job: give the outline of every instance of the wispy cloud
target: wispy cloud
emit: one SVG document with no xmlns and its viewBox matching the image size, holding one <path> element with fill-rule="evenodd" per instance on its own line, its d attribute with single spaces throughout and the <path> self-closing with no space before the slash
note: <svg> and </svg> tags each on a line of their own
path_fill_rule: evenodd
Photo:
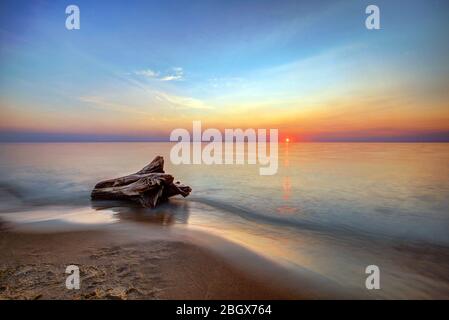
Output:
<svg viewBox="0 0 449 320">
<path fill-rule="evenodd" d="M 83 96 L 78 98 L 81 102 L 88 103 L 92 107 L 99 109 L 103 109 L 126 113 L 131 113 L 143 115 L 151 115 L 151 111 L 142 110 L 138 108 L 118 103 L 107 101 L 103 98 L 98 96 Z"/>
<path fill-rule="evenodd" d="M 146 69 L 144 70 L 140 70 L 135 72 L 136 75 L 144 76 L 150 78 L 157 78 L 159 76 L 159 72 L 156 72 L 150 69 Z"/>
<path fill-rule="evenodd" d="M 182 68 L 178 67 L 174 68 L 172 68 L 172 73 L 161 78 L 160 80 L 163 81 L 169 81 L 178 80 L 182 80 L 184 76 L 184 72 Z"/>
<path fill-rule="evenodd" d="M 214 77 L 216 78 L 212 78 L 208 79 L 208 82 L 211 87 L 216 88 L 230 88 L 243 87 L 245 84 L 245 79 L 241 77 Z"/>
<path fill-rule="evenodd" d="M 183 68 L 179 67 L 174 67 L 168 72 L 164 74 L 161 74 L 161 72 L 155 71 L 151 69 L 147 69 L 139 70 L 134 72 L 136 75 L 143 76 L 147 78 L 162 81 L 176 81 L 183 80 L 184 78 L 184 72 Z"/>
<path fill-rule="evenodd" d="M 178 109 L 212 109 L 212 107 L 206 104 L 202 101 L 201 100 L 189 97 L 179 96 L 167 94 L 162 92 L 158 92 L 156 95 L 156 99 L 166 102 Z"/>
</svg>

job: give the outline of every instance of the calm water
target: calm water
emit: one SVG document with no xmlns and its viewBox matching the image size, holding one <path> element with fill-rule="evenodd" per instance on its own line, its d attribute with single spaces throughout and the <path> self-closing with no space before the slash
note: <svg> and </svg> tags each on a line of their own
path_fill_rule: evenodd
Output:
<svg viewBox="0 0 449 320">
<path fill-rule="evenodd" d="M 307 268 L 357 293 L 366 294 L 364 267 L 374 264 L 381 269 L 381 290 L 368 293 L 374 297 L 403 298 L 449 298 L 449 144 L 300 143 L 280 145 L 279 173 L 274 176 L 259 176 L 258 165 L 207 166 L 203 165 L 172 166 L 169 161 L 170 143 L 54 143 L 50 144 L 0 144 L 0 204 L 1 218 L 18 222 L 53 220 L 76 224 L 114 223 L 129 219 L 140 222 L 202 229 L 219 235 L 253 250 L 289 268 Z M 119 205 L 90 202 L 89 194 L 94 184 L 100 180 L 132 173 L 142 168 L 157 155 L 163 155 L 166 160 L 165 170 L 194 189 L 187 199 L 177 199 L 153 211 L 123 207 Z"/>
</svg>

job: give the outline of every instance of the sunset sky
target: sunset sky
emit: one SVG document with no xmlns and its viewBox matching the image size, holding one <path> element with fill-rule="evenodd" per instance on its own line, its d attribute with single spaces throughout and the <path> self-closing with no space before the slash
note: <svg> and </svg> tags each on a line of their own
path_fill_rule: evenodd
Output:
<svg viewBox="0 0 449 320">
<path fill-rule="evenodd" d="M 282 137 L 290 137 L 294 141 L 449 141 L 449 2 L 444 0 L 412 1 L 215 1 L 1 1 L 0 6 L 0 141 L 167 140 L 172 129 L 192 127 L 192 120 L 202 120 L 203 127 L 226 128 L 278 128 Z M 365 25 L 365 7 L 370 4 L 378 4 L 381 14 L 381 30 L 366 30 Z M 70 4 L 78 5 L 81 12 L 81 29 L 68 31 L 65 27 L 65 7 Z"/>
</svg>

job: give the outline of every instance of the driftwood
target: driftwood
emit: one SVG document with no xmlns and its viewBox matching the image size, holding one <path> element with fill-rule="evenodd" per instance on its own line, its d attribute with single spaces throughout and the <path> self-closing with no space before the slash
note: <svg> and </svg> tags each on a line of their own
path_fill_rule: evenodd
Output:
<svg viewBox="0 0 449 320">
<path fill-rule="evenodd" d="M 142 206 L 153 208 L 163 202 L 168 200 L 168 198 L 179 194 L 185 197 L 189 195 L 192 189 L 188 186 L 182 184 L 178 181 L 174 183 L 174 177 L 165 173 L 163 169 L 164 163 L 163 157 L 157 156 L 153 161 L 141 170 L 133 174 L 119 178 L 102 181 L 96 184 L 91 194 L 91 198 L 95 200 L 126 200 L 139 201 Z"/>
</svg>

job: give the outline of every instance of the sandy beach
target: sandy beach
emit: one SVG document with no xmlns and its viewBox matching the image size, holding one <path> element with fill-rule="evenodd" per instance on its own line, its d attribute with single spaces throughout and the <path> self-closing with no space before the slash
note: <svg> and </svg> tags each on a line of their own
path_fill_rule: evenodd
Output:
<svg viewBox="0 0 449 320">
<path fill-rule="evenodd" d="M 288 299 L 301 298 L 299 294 L 269 281 L 263 282 L 246 272 L 232 266 L 228 261 L 206 249 L 195 245 L 177 235 L 171 235 L 156 229 L 143 232 L 136 226 L 130 233 L 130 226 L 110 227 L 99 230 L 69 231 L 63 232 L 32 232 L 26 229 L 13 230 L 3 224 L 0 233 L 0 299 Z M 73 263 L 80 267 L 81 290 L 68 290 L 65 286 L 65 267 Z"/>
</svg>

